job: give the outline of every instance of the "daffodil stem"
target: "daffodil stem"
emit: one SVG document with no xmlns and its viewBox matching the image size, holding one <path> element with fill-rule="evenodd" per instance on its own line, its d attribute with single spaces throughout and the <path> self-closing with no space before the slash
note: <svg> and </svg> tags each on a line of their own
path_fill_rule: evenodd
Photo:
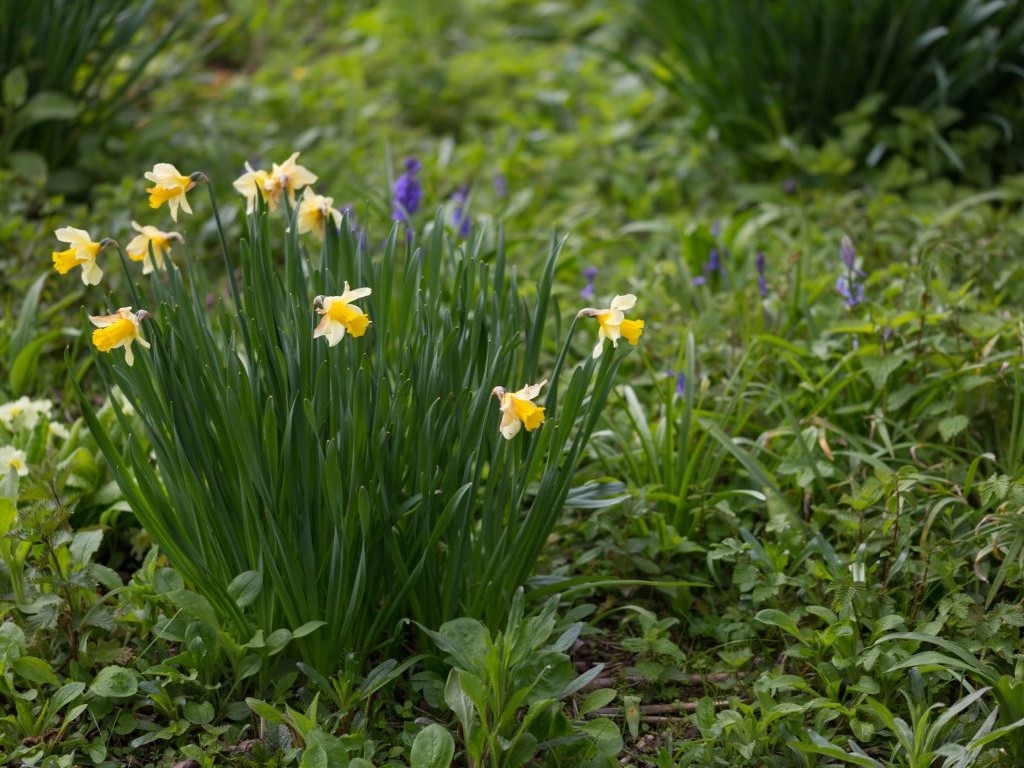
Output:
<svg viewBox="0 0 1024 768">
<path fill-rule="evenodd" d="M 552 370 L 548 387 L 548 396 L 545 402 L 545 408 L 549 413 L 554 411 L 557 406 L 557 391 L 558 379 L 565 361 L 578 320 L 578 316 L 574 316 L 567 335 L 553 369 Z"/>
<path fill-rule="evenodd" d="M 241 320 L 240 324 L 247 353 L 251 351 L 251 341 L 248 327 L 242 316 L 242 307 L 239 290 L 232 265 L 230 261 L 228 246 L 214 191 L 208 178 L 204 176 L 205 184 L 207 188 L 222 250 L 222 254 L 236 312 Z"/>
<path fill-rule="evenodd" d="M 107 238 L 104 242 L 105 245 L 113 245 L 117 250 L 120 256 L 122 266 L 132 297 L 132 305 L 136 310 L 140 308 L 140 299 L 136 284 L 133 279 L 128 256 L 120 244 L 115 240 Z"/>
</svg>

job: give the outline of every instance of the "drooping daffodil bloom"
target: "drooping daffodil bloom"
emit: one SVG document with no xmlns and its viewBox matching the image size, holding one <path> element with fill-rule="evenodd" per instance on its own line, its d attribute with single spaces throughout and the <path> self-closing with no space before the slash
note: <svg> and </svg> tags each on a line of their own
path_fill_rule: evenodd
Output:
<svg viewBox="0 0 1024 768">
<path fill-rule="evenodd" d="M 311 188 L 307 186 L 304 190 L 298 209 L 298 219 L 297 226 L 299 235 L 312 231 L 320 241 L 324 239 L 326 222 L 330 219 L 336 229 L 340 227 L 342 216 L 341 212 L 333 206 L 333 198 L 320 195 L 313 192 Z"/>
<path fill-rule="evenodd" d="M 143 274 L 149 274 L 156 269 L 166 270 L 165 258 L 170 258 L 170 240 L 183 241 L 182 235 L 174 232 L 164 232 L 151 225 L 142 226 L 132 220 L 132 226 L 138 234 L 128 243 L 125 250 L 130 259 L 143 262 Z M 152 259 L 150 255 L 150 245 L 152 245 Z"/>
<path fill-rule="evenodd" d="M 631 344 L 636 345 L 644 329 L 644 321 L 624 319 L 624 311 L 634 308 L 636 301 L 636 296 L 632 294 L 616 295 L 612 300 L 609 309 L 586 308 L 579 311 L 578 316 L 593 317 L 597 319 L 599 326 L 598 341 L 592 353 L 593 358 L 599 358 L 603 352 L 604 341 L 609 338 L 616 348 L 619 339 L 624 338 Z"/>
<path fill-rule="evenodd" d="M 509 392 L 499 385 L 491 391 L 499 400 L 502 417 L 499 429 L 504 438 L 510 440 L 525 426 L 527 431 L 532 431 L 540 426 L 545 419 L 544 408 L 537 406 L 531 401 L 537 397 L 541 388 L 547 383 L 546 379 L 539 383 L 525 386 L 516 392 Z"/>
<path fill-rule="evenodd" d="M 27 464 L 27 457 L 25 451 L 7 445 L 0 447 L 0 476 L 6 475 L 10 470 L 14 470 L 18 476 L 26 476 L 29 472 Z"/>
<path fill-rule="evenodd" d="M 97 328 L 93 332 L 92 337 L 93 343 L 100 352 L 109 352 L 118 347 L 124 347 L 126 361 L 129 366 L 133 365 L 134 359 L 132 343 L 136 341 L 146 349 L 150 348 L 150 343 L 143 339 L 140 332 L 140 321 L 150 316 L 144 309 L 133 313 L 130 307 L 121 307 L 114 314 L 101 316 L 89 316 L 89 320 Z"/>
<path fill-rule="evenodd" d="M 70 246 L 67 250 L 52 252 L 52 259 L 54 267 L 61 274 L 66 274 L 77 265 L 82 268 L 82 282 L 87 285 L 98 285 L 102 277 L 103 272 L 96 262 L 96 258 L 108 241 L 94 242 L 87 231 L 72 227 L 63 227 L 56 230 L 54 234 L 58 240 Z"/>
<path fill-rule="evenodd" d="M 177 221 L 178 208 L 191 215 L 192 211 L 185 194 L 194 187 L 198 181 L 206 179 L 204 175 L 198 172 L 188 176 L 181 174 L 174 165 L 166 163 L 157 163 L 151 172 L 145 173 L 145 178 L 153 183 L 152 187 L 146 188 L 149 195 L 149 204 L 151 208 L 157 209 L 166 202 L 169 207 L 172 220 Z"/>
<path fill-rule="evenodd" d="M 371 288 L 367 287 L 351 289 L 346 280 L 342 296 L 317 296 L 314 300 L 314 309 L 323 317 L 313 333 L 314 338 L 326 337 L 330 346 L 335 346 L 347 332 L 354 337 L 360 337 L 365 334 L 367 328 L 371 321 L 367 315 L 358 307 L 351 304 L 354 300 L 371 295 Z"/>
</svg>

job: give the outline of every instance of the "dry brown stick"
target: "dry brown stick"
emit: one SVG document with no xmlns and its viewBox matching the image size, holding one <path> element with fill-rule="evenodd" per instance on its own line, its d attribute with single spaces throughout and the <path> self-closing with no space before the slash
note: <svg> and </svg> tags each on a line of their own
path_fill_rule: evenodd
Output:
<svg viewBox="0 0 1024 768">
<path fill-rule="evenodd" d="M 700 703 L 695 701 L 668 704 L 658 704 L 640 705 L 641 719 L 651 716 L 685 712 L 689 713 L 695 711 Z M 588 714 L 606 716 L 625 716 L 622 708 L 606 707 L 594 710 Z M 719 699 L 712 702 L 717 707 L 722 707 L 728 705 L 728 699 Z"/>
</svg>

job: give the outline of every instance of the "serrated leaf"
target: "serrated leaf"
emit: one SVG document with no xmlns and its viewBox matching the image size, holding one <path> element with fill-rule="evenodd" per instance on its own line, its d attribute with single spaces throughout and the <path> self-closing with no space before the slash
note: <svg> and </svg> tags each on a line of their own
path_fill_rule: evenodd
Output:
<svg viewBox="0 0 1024 768">
<path fill-rule="evenodd" d="M 879 356 L 863 355 L 860 360 L 876 391 L 884 388 L 889 377 L 893 373 L 903 364 L 904 360 L 901 356 L 895 355 Z"/>
<path fill-rule="evenodd" d="M 969 426 L 969 420 L 967 416 L 959 414 L 955 414 L 941 419 L 938 424 L 938 428 L 943 441 L 947 442 L 964 430 Z"/>
</svg>

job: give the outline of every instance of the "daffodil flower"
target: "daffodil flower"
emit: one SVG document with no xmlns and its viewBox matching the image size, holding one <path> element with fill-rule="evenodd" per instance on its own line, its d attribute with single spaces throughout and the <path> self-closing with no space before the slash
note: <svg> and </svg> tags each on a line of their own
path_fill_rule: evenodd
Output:
<svg viewBox="0 0 1024 768">
<path fill-rule="evenodd" d="M 87 231 L 72 227 L 65 227 L 56 229 L 54 234 L 58 240 L 70 246 L 67 250 L 52 252 L 52 259 L 55 269 L 61 274 L 66 274 L 77 265 L 82 268 L 82 282 L 87 285 L 97 285 L 101 280 L 103 272 L 96 262 L 96 257 L 107 242 L 94 242 Z"/>
<path fill-rule="evenodd" d="M 14 470 L 18 476 L 26 476 L 29 472 L 27 464 L 27 457 L 25 451 L 13 448 L 13 446 L 2 446 L 0 449 L 0 475 L 6 475 L 10 470 Z"/>
<path fill-rule="evenodd" d="M 598 341 L 592 353 L 593 358 L 599 358 L 603 352 L 604 341 L 609 338 L 616 348 L 619 339 L 624 338 L 631 344 L 636 345 L 644 329 L 644 320 L 629 320 L 624 318 L 624 311 L 634 308 L 636 301 L 636 296 L 632 294 L 616 295 L 612 300 L 609 309 L 586 308 L 579 311 L 578 316 L 593 317 L 597 319 L 599 326 Z"/>
<path fill-rule="evenodd" d="M 174 165 L 166 163 L 157 163 L 151 172 L 145 173 L 145 178 L 155 185 L 146 189 L 149 194 L 149 204 L 151 208 L 159 208 L 164 202 L 168 203 L 172 219 L 176 222 L 179 207 L 190 215 L 192 211 L 185 194 L 194 187 L 198 181 L 204 178 L 201 173 L 194 173 L 189 176 L 181 174 Z"/>
<path fill-rule="evenodd" d="M 282 192 L 288 195 L 288 202 L 295 206 L 295 191 L 315 183 L 317 179 L 316 175 L 300 165 L 296 165 L 295 159 L 299 156 L 299 152 L 292 152 L 291 156 L 280 165 L 275 162 L 265 185 L 269 196 L 275 200 L 280 198 Z"/>
<path fill-rule="evenodd" d="M 277 199 L 271 201 L 267 187 L 269 176 L 267 171 L 260 169 L 254 169 L 247 161 L 245 165 L 246 172 L 233 182 L 234 188 L 246 198 L 246 214 L 248 215 L 254 212 L 259 195 L 262 194 L 267 201 L 269 209 L 273 209 L 277 204 Z"/>
<path fill-rule="evenodd" d="M 313 333 L 314 338 L 325 336 L 330 346 L 336 345 L 348 331 L 353 337 L 360 337 L 365 334 L 367 328 L 371 321 L 361 309 L 351 304 L 354 300 L 371 295 L 370 287 L 351 289 L 345 281 L 343 294 L 339 296 L 317 296 L 314 300 L 314 308 L 323 317 Z"/>
<path fill-rule="evenodd" d="M 132 226 L 138 234 L 129 242 L 126 248 L 127 255 L 134 261 L 143 261 L 143 274 L 149 274 L 156 269 L 166 269 L 165 258 L 169 258 L 170 252 L 170 240 L 184 241 L 180 234 L 172 232 L 164 232 L 151 225 L 142 226 L 132 220 Z M 152 259 L 150 255 L 150 245 L 152 245 Z"/>
<path fill-rule="evenodd" d="M 335 229 L 341 226 L 341 212 L 333 206 L 333 198 L 313 193 L 312 188 L 307 186 L 304 190 L 298 209 L 298 219 L 297 226 L 299 235 L 312 231 L 320 241 L 324 239 L 326 220 L 333 219 Z"/>
<path fill-rule="evenodd" d="M 133 313 L 130 307 L 122 307 L 114 314 L 102 316 L 90 316 L 89 320 L 97 328 L 92 335 L 93 343 L 100 352 L 109 352 L 115 348 L 124 347 L 126 361 L 129 366 L 133 365 L 134 357 L 131 344 L 136 341 L 145 348 L 150 348 L 150 344 L 140 335 L 140 321 L 149 316 L 148 312 L 144 310 Z"/>
<path fill-rule="evenodd" d="M 538 395 L 541 388 L 547 383 L 546 379 L 539 383 L 525 386 L 516 392 L 509 392 L 499 385 L 491 391 L 499 399 L 502 418 L 499 428 L 503 437 L 511 441 L 524 425 L 527 431 L 532 431 L 540 426 L 545 419 L 544 408 L 537 406 L 531 402 Z"/>
</svg>

